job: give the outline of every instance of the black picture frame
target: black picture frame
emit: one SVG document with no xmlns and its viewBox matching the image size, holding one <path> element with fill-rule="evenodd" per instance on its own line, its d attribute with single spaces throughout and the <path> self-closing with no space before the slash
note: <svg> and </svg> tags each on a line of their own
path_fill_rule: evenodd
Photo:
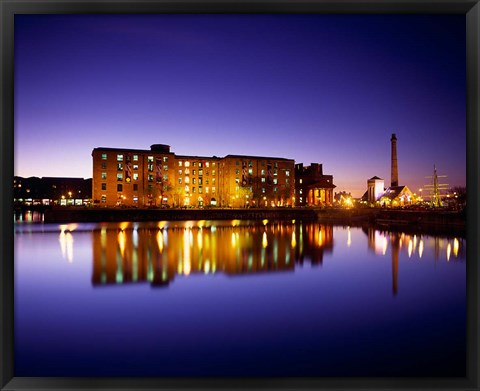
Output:
<svg viewBox="0 0 480 391">
<path fill-rule="evenodd" d="M 0 108 L 1 128 L 1 152 L 0 181 L 2 188 L 0 199 L 0 246 L 2 257 L 0 269 L 1 312 L 0 329 L 0 390 L 81 389 L 120 389 L 124 390 L 145 389 L 177 390 L 190 389 L 334 389 L 399 389 L 480 390 L 479 354 L 480 317 L 479 230 L 479 161 L 480 85 L 479 81 L 480 59 L 480 0 L 321 0 L 299 1 L 290 0 L 276 1 L 260 0 L 256 1 L 224 0 L 202 2 L 190 0 L 93 1 L 55 0 L 32 1 L 16 0 L 0 0 L 1 52 L 1 104 Z M 467 373 L 465 378 L 53 378 L 49 377 L 23 378 L 14 376 L 14 327 L 13 322 L 14 304 L 13 219 L 14 121 L 14 14 L 50 14 L 152 13 L 310 13 L 403 14 L 464 14 L 466 19 L 467 49 L 467 246 Z"/>
</svg>

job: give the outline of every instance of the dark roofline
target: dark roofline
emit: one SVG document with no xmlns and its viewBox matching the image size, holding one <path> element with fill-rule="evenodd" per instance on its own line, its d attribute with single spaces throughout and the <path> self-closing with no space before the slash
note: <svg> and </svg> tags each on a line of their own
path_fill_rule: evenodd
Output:
<svg viewBox="0 0 480 391">
<path fill-rule="evenodd" d="M 218 160 L 222 159 L 222 158 L 215 156 L 201 156 L 183 155 L 178 155 L 174 154 L 175 156 L 175 158 L 184 159 L 211 159 Z"/>
<path fill-rule="evenodd" d="M 225 158 L 242 158 L 264 160 L 274 160 L 289 161 L 294 162 L 294 159 L 281 158 L 277 157 L 261 156 L 244 155 L 240 155 L 228 154 L 230 155 L 226 155 Z"/>
</svg>

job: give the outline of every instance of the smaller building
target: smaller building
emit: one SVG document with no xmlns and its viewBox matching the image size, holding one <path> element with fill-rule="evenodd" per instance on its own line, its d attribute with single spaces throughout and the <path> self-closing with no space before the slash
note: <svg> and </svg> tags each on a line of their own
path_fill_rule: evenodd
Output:
<svg viewBox="0 0 480 391">
<path fill-rule="evenodd" d="M 384 180 L 376 176 L 374 176 L 367 181 L 367 190 L 362 197 L 362 201 L 367 203 L 370 206 L 393 207 L 398 207 L 412 204 L 416 202 L 415 196 L 407 186 L 392 186 L 388 188 L 384 189 Z"/>
<path fill-rule="evenodd" d="M 309 166 L 305 166 L 301 163 L 295 165 L 295 206 L 331 206 L 333 203 L 333 189 L 337 187 L 333 183 L 333 175 L 323 175 L 323 165 L 318 163 L 313 163 Z"/>
</svg>

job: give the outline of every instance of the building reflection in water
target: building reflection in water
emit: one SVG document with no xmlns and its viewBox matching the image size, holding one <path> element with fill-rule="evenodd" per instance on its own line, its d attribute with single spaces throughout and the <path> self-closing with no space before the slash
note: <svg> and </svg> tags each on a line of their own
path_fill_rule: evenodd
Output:
<svg viewBox="0 0 480 391">
<path fill-rule="evenodd" d="M 271 223 L 266 220 L 257 225 L 241 225 L 239 220 L 234 220 L 229 224 L 224 223 L 216 225 L 212 222 L 159 223 L 154 226 L 147 226 L 134 223 L 122 223 L 111 228 L 105 227 L 93 231 L 93 284 L 118 284 L 132 282 L 149 282 L 154 286 L 166 286 L 178 275 L 223 273 L 229 275 L 237 275 L 266 272 L 294 271 L 295 263 L 303 264 L 307 258 L 313 266 L 322 264 L 325 252 L 333 252 L 333 227 L 329 225 L 292 223 Z"/>
<path fill-rule="evenodd" d="M 411 234 L 396 232 L 383 231 L 373 228 L 362 228 L 368 239 L 368 248 L 376 254 L 385 256 L 389 247 L 391 252 L 392 272 L 392 291 L 395 296 L 398 292 L 398 273 L 399 255 L 402 250 L 406 252 L 408 259 L 416 259 L 421 260 L 427 247 L 433 252 L 433 258 L 436 262 L 444 260 L 449 263 L 452 259 L 457 260 L 464 259 L 465 255 L 465 242 L 463 238 L 455 237 L 433 237 L 425 235 Z"/>
</svg>

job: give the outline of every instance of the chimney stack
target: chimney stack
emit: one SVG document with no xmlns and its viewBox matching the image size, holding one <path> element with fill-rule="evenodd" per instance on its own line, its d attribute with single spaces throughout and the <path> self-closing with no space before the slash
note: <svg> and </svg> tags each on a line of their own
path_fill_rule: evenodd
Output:
<svg viewBox="0 0 480 391">
<path fill-rule="evenodd" d="M 392 134 L 391 141 L 391 187 L 398 186 L 398 169 L 397 154 L 397 150 L 396 146 L 397 142 L 396 134 Z"/>
</svg>

